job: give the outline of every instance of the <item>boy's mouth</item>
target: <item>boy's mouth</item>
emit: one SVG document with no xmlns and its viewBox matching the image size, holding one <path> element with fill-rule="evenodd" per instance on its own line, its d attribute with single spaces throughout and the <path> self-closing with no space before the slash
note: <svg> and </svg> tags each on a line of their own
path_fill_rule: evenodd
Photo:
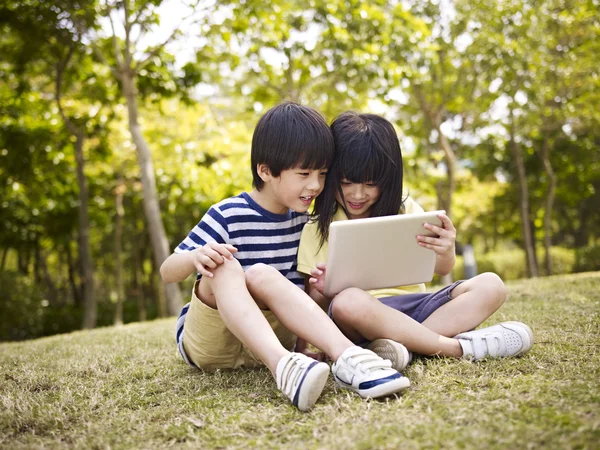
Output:
<svg viewBox="0 0 600 450">
<path fill-rule="evenodd" d="M 301 200 L 303 204 L 307 206 L 311 204 L 311 203 L 314 198 L 314 196 L 307 196 L 303 197 L 300 197 L 300 201 Z"/>
</svg>

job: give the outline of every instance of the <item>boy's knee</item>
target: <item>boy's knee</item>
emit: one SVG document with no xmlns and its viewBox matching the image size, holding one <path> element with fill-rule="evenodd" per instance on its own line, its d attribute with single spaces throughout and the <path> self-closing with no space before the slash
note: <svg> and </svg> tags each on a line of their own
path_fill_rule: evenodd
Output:
<svg viewBox="0 0 600 450">
<path fill-rule="evenodd" d="M 353 321 L 357 318 L 363 315 L 367 303 L 365 296 L 370 295 L 360 289 L 356 288 L 348 288 L 341 292 L 333 299 L 331 309 L 332 314 L 335 319 L 342 322 L 349 321 Z"/>
<path fill-rule="evenodd" d="M 249 287 L 256 287 L 261 286 L 268 282 L 269 279 L 275 275 L 280 273 L 273 267 L 263 263 L 257 263 L 252 266 L 245 271 L 246 282 Z"/>
</svg>

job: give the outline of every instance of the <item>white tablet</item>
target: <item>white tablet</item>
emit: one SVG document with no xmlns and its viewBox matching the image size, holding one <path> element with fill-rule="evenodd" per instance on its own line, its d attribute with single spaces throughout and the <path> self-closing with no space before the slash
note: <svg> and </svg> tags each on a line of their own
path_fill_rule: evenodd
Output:
<svg viewBox="0 0 600 450">
<path fill-rule="evenodd" d="M 339 221 L 333 222 L 330 226 L 328 245 L 328 254 L 324 292 L 331 297 L 348 287 L 356 287 L 365 290 L 409 285 L 431 281 L 433 277 L 436 259 L 435 251 L 420 246 L 416 239 L 417 234 L 435 236 L 435 234 L 422 227 L 426 223 L 443 226 L 437 214 L 445 214 L 445 210 L 421 213 Z"/>
</svg>

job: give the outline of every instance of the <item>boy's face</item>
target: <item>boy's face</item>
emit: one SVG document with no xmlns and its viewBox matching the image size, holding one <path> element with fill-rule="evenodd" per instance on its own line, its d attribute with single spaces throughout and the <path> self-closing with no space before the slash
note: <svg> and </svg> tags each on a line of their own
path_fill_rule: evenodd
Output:
<svg viewBox="0 0 600 450">
<path fill-rule="evenodd" d="M 285 208 L 288 208 L 301 213 L 307 212 L 312 201 L 323 191 L 327 169 L 323 169 L 315 170 L 311 169 L 293 168 L 294 169 L 283 170 L 278 177 L 272 177 L 269 184 L 275 201 Z"/>
</svg>

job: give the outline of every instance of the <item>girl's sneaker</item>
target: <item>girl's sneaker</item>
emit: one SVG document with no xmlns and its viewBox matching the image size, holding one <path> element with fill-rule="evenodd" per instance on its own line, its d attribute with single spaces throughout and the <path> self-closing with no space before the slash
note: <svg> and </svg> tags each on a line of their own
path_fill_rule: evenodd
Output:
<svg viewBox="0 0 600 450">
<path fill-rule="evenodd" d="M 312 407 L 319 397 L 326 383 L 329 373 L 329 366 L 325 363 L 317 361 L 303 354 L 297 353 L 290 353 L 281 359 L 278 364 L 276 370 L 276 378 L 277 386 L 292 402 L 300 411 L 307 411 Z"/>
<path fill-rule="evenodd" d="M 370 350 L 383 359 L 389 360 L 392 364 L 392 368 L 400 372 L 405 369 L 412 360 L 412 353 L 403 345 L 393 340 L 381 338 L 383 339 L 377 339 L 369 343 L 366 348 Z"/>
<path fill-rule="evenodd" d="M 391 367 L 392 363 L 388 360 L 384 360 L 371 351 L 357 346 L 353 346 L 344 351 L 338 359 L 332 366 L 332 370 L 335 379 L 340 387 L 354 391 L 364 398 L 378 398 L 396 393 L 410 386 L 410 381 L 400 373 Z"/>
<path fill-rule="evenodd" d="M 463 350 L 463 358 L 474 360 L 478 360 L 487 357 L 500 357 L 519 356 L 530 350 L 533 343 L 533 334 L 530 328 L 526 325 L 520 322 L 504 322 L 493 326 L 460 334 L 454 337 L 459 340 L 459 342 Z"/>
</svg>

